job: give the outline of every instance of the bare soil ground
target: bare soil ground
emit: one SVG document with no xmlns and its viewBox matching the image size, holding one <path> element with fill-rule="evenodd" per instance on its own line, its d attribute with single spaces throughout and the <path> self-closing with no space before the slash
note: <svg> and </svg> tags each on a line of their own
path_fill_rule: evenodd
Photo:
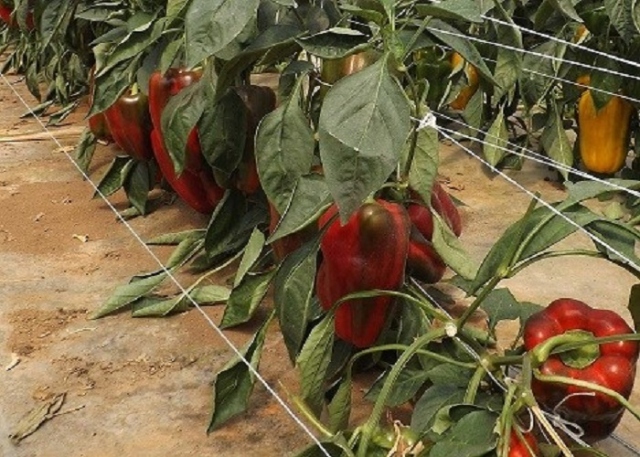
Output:
<svg viewBox="0 0 640 457">
<path fill-rule="evenodd" d="M 165 319 L 133 319 L 126 312 L 94 322 L 87 316 L 133 274 L 158 268 L 151 257 L 101 200 L 92 199 L 93 190 L 53 141 L 0 142 L 0 392 L 0 457 L 159 456 L 269 456 L 292 455 L 311 440 L 263 388 L 257 387 L 249 411 L 223 429 L 207 436 L 205 432 L 211 408 L 211 383 L 217 371 L 232 357 L 232 352 L 195 310 Z M 450 191 L 466 205 L 463 210 L 465 229 L 462 239 L 474 259 L 479 262 L 503 230 L 523 213 L 529 198 L 499 178 L 492 178 L 476 161 L 455 148 L 446 146 L 443 150 L 443 174 L 450 178 Z M 545 261 L 507 282 L 518 298 L 544 304 L 558 297 L 576 297 L 598 307 L 615 309 L 629 319 L 625 306 L 633 276 L 603 261 L 577 258 Z M 177 201 L 130 223 L 143 240 L 165 232 L 206 225 L 207 219 Z M 288 360 L 276 327 L 269 334 L 261 370 L 269 384 L 284 395 L 282 386 L 295 389 L 296 375 Z M 34 119 L 18 119 L 25 109 L 4 82 L 0 86 L 0 137 L 42 131 Z M 24 415 L 61 393 L 66 394 L 62 412 L 16 446 L 7 439 Z M 521 184 L 551 200 L 562 199 L 563 191 L 553 182 L 542 180 L 547 170 L 528 165 L 523 171 L 512 174 Z M 640 423 L 626 416 L 618 430 L 619 436 L 640 447 Z M 100 145 L 90 175 L 96 181 L 115 154 L 115 149 Z M 612 439 L 600 446 L 614 457 L 632 455 Z M 227 332 L 234 344 L 243 345 L 249 328 Z M 83 112 L 74 113 L 65 128 L 82 125 Z M 575 247 L 589 244 L 585 236 L 577 235 L 567 242 Z M 11 77 L 12 85 L 34 104 L 17 77 Z M 221 316 L 221 308 L 212 307 L 205 310 L 216 322 Z M 122 194 L 111 199 L 119 210 L 126 207 Z M 63 146 L 74 146 L 76 137 L 62 139 Z M 640 405 L 640 384 L 631 401 Z M 153 249 L 164 260 L 169 250 Z M 18 357 L 20 362 L 10 370 L 3 369 Z M 215 279 L 222 282 L 229 279 L 223 274 Z"/>
</svg>

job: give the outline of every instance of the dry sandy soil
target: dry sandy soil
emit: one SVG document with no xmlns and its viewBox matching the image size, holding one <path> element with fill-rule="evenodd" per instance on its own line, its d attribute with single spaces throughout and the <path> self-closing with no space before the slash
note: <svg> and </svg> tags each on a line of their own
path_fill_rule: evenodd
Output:
<svg viewBox="0 0 640 457">
<path fill-rule="evenodd" d="M 205 432 L 211 406 L 211 381 L 233 353 L 196 310 L 165 319 L 133 319 L 126 312 L 96 321 L 88 320 L 88 315 L 133 274 L 158 268 L 151 257 L 101 200 L 92 199 L 93 190 L 52 140 L 0 142 L 0 387 L 0 457 L 159 456 L 269 456 L 292 455 L 311 440 L 263 388 L 256 388 L 249 411 L 209 437 Z M 502 231 L 522 213 L 529 199 L 500 178 L 492 178 L 477 162 L 454 148 L 446 146 L 443 150 L 443 174 L 449 177 L 452 194 L 465 203 L 463 241 L 473 258 L 479 262 Z M 507 283 L 518 298 L 544 304 L 559 296 L 580 298 L 595 306 L 614 309 L 629 317 L 624 308 L 634 277 L 604 261 L 575 258 L 549 261 L 538 264 Z M 206 224 L 206 219 L 178 202 L 162 206 L 150 216 L 131 221 L 132 228 L 146 240 L 158 234 Z M 269 334 L 261 370 L 268 382 L 283 394 L 282 386 L 294 386 L 296 377 L 287 359 L 276 327 Z M 7 85 L 0 83 L 0 137 L 42 131 L 36 120 L 17 118 L 25 109 Z M 8 438 L 24 415 L 62 393 L 66 394 L 62 412 L 16 446 Z M 513 176 L 528 189 L 541 192 L 547 200 L 559 200 L 564 194 L 558 186 L 542 178 L 547 171 L 529 165 Z M 619 437 L 640 446 L 640 423 L 626 416 L 618 430 Z M 115 154 L 113 147 L 100 146 L 90 173 L 95 181 Z M 611 439 L 601 447 L 613 456 L 633 455 Z M 226 333 L 237 346 L 245 342 L 249 328 Z M 63 128 L 81 128 L 83 115 L 78 111 Z M 575 246 L 587 245 L 587 238 L 577 234 L 568 242 Z M 222 309 L 211 306 L 205 311 L 217 322 Z M 77 134 L 61 138 L 62 146 L 74 146 Z M 118 209 L 126 208 L 122 194 L 111 199 Z M 25 86 L 12 76 L 11 83 L 26 97 Z M 20 362 L 8 372 L 3 368 L 18 356 Z M 153 249 L 161 258 L 166 259 L 167 249 Z M 631 401 L 640 405 L 640 387 Z M 220 282 L 229 280 L 224 274 L 215 279 Z"/>
</svg>

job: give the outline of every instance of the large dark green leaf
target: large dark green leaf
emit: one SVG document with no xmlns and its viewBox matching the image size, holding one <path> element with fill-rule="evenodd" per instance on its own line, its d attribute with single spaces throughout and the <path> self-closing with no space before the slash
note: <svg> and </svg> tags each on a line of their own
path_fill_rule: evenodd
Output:
<svg viewBox="0 0 640 457">
<path fill-rule="evenodd" d="M 297 41 L 301 46 L 305 50 L 310 54 L 323 59 L 334 59 L 343 57 L 365 49 L 369 47 L 368 41 L 369 37 L 355 30 L 342 28 L 334 28 L 309 37 L 297 39 Z"/>
<path fill-rule="evenodd" d="M 275 270 L 253 275 L 246 275 L 242 280 L 238 286 L 234 287 L 227 303 L 220 325 L 221 328 L 230 328 L 248 322 L 253 316 L 258 307 L 264 298 L 275 274 Z"/>
<path fill-rule="evenodd" d="M 275 294 L 274 298 L 281 331 L 291 359 L 295 360 L 303 343 L 310 321 L 317 315 L 313 300 L 318 246 L 318 240 L 307 244 L 287 257 L 279 269 L 275 279 Z"/>
<path fill-rule="evenodd" d="M 480 457 L 485 455 L 495 447 L 497 440 L 497 436 L 494 431 L 496 424 L 497 416 L 489 411 L 480 410 L 471 412 L 463 417 L 449 430 L 444 438 L 436 443 L 429 454 L 432 457 L 449 457 L 453 456 L 462 457 Z"/>
<path fill-rule="evenodd" d="M 233 417 L 245 411 L 248 406 L 248 402 L 256 381 L 255 375 L 249 369 L 247 362 L 256 370 L 258 370 L 268 326 L 271 321 L 271 317 L 269 317 L 241 352 L 245 360 L 236 357 L 222 370 L 217 375 L 214 388 L 214 405 L 211 419 L 207 431 L 209 433 L 217 429 Z"/>
<path fill-rule="evenodd" d="M 301 176 L 309 172 L 312 164 L 315 144 L 311 127 L 300 105 L 299 92 L 301 86 L 302 78 L 290 98 L 271 113 L 265 116 L 260 124 L 256 137 L 256 161 L 261 184 L 269 200 L 280 214 L 284 213 Z"/>
<path fill-rule="evenodd" d="M 411 428 L 420 433 L 424 433 L 429 430 L 435 421 L 438 411 L 446 406 L 460 403 L 463 399 L 465 394 L 465 390 L 456 386 L 448 385 L 435 385 L 426 390 L 416 404 L 413 413 L 411 421 Z"/>
<path fill-rule="evenodd" d="M 107 170 L 97 185 L 97 189 L 93 196 L 95 198 L 101 195 L 107 197 L 112 195 L 121 188 L 134 165 L 134 161 L 128 156 L 116 156 Z"/>
<path fill-rule="evenodd" d="M 244 30 L 248 23 L 256 18 L 260 0 L 245 0 L 241 1 L 233 0 L 192 0 L 185 17 L 185 45 L 187 57 L 187 66 L 192 67 L 197 65 L 208 57 L 213 55 L 225 48 Z"/>
<path fill-rule="evenodd" d="M 475 0 L 445 0 L 437 3 L 423 4 L 415 5 L 419 14 L 427 16 L 431 16 L 444 19 L 452 19 L 478 23 L 483 22 L 482 13 L 483 15 L 482 3 Z"/>
<path fill-rule="evenodd" d="M 334 337 L 334 319 L 333 312 L 325 316 L 318 325 L 313 328 L 302 349 L 298 358 L 297 362 L 300 372 L 301 392 L 303 401 L 308 405 L 315 414 L 319 414 L 323 405 L 324 391 L 324 385 L 326 381 L 327 369 L 330 363 L 332 352 Z"/>
<path fill-rule="evenodd" d="M 328 186 L 339 208 L 341 218 L 344 222 L 362 203 L 369 194 L 379 189 L 397 165 L 402 149 L 411 126 L 410 109 L 407 98 L 395 79 L 391 75 L 387 63 L 387 58 L 383 58 L 371 66 L 355 74 L 340 80 L 328 93 L 323 104 L 319 121 L 320 153 Z"/>
<path fill-rule="evenodd" d="M 412 164 L 409 173 L 409 184 L 421 197 L 426 202 L 430 201 L 432 187 L 437 175 L 439 160 L 439 148 L 438 131 L 432 127 L 425 127 L 417 132 L 417 138 L 416 147 Z M 408 152 L 411 142 L 407 141 L 405 149 L 405 157 Z"/>
<path fill-rule="evenodd" d="M 625 41 L 631 41 L 639 33 L 635 26 L 633 18 L 633 7 L 636 2 L 633 0 L 604 0 L 604 7 L 610 19 L 611 23 Z"/>
<path fill-rule="evenodd" d="M 88 173 L 88 169 L 95 152 L 97 139 L 88 127 L 83 130 L 83 131 L 79 141 L 75 149 L 75 159 L 78 166 L 84 173 Z"/>
<path fill-rule="evenodd" d="M 428 380 L 429 376 L 428 372 L 424 370 L 407 369 L 403 370 L 395 381 L 385 404 L 390 407 L 396 407 L 404 404 L 413 398 Z M 375 402 L 387 378 L 388 372 L 384 375 L 379 377 L 374 383 L 366 394 L 364 399 Z"/>
<path fill-rule="evenodd" d="M 568 170 L 572 165 L 574 160 L 573 147 L 569 140 L 563 124 L 562 114 L 562 106 L 559 106 L 555 101 L 551 100 L 546 106 L 550 106 L 550 113 L 544 130 L 541 139 L 542 144 L 549 157 L 559 164 L 564 166 L 564 168 L 557 168 L 561 175 L 566 179 L 568 178 Z"/>
<path fill-rule="evenodd" d="M 147 162 L 139 161 L 134 165 L 132 170 L 127 177 L 123 184 L 125 191 L 130 202 L 137 211 L 142 215 L 146 214 L 146 205 L 149 191 L 151 187 L 150 182 L 149 164 Z"/>
</svg>

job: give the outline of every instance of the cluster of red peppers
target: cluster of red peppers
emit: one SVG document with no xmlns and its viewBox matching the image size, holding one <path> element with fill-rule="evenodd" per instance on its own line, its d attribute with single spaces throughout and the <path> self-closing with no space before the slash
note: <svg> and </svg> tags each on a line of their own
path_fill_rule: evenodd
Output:
<svg viewBox="0 0 640 457">
<path fill-rule="evenodd" d="M 186 147 L 186 162 L 184 170 L 180 174 L 176 173 L 172 159 L 165 145 L 161 122 L 162 114 L 170 99 L 186 87 L 198 81 L 203 73 L 199 70 L 189 70 L 172 68 L 162 75 L 158 70 L 152 74 L 149 81 L 149 96 L 145 95 L 134 86 L 105 111 L 94 115 L 88 119 L 89 127 L 97 139 L 114 142 L 127 154 L 136 160 L 145 161 L 155 159 L 164 178 L 179 196 L 193 209 L 204 214 L 211 214 L 224 195 L 224 190 L 214 177 L 213 169 L 206 161 L 202 151 L 197 127 L 194 127 L 189 136 Z M 248 85 L 233 88 L 244 103 L 246 111 L 246 141 L 243 155 L 230 183 L 247 195 L 255 193 L 260 187 L 254 156 L 254 137 L 260 120 L 276 107 L 276 95 L 270 88 L 259 86 Z"/>
<path fill-rule="evenodd" d="M 322 256 L 316 279 L 316 291 L 323 309 L 330 310 L 344 296 L 357 292 L 375 290 L 399 290 L 404 282 L 406 272 L 425 282 L 433 283 L 442 279 L 446 266 L 431 244 L 433 232 L 433 211 L 437 211 L 457 236 L 461 231 L 460 214 L 444 189 L 437 182 L 433 188 L 430 207 L 419 200 L 412 200 L 407 206 L 379 199 L 363 204 L 343 226 L 337 217 L 338 211 L 335 203 L 319 219 L 320 228 L 327 227 L 320 244 Z M 365 348 L 374 344 L 383 330 L 395 301 L 393 296 L 383 295 L 354 299 L 340 303 L 335 310 L 335 331 L 337 336 L 359 348 Z"/>
</svg>

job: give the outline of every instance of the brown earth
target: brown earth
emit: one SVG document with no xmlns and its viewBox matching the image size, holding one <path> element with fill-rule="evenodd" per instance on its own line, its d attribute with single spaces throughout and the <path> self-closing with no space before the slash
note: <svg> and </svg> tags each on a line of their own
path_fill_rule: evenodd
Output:
<svg viewBox="0 0 640 457">
<path fill-rule="evenodd" d="M 126 312 L 96 321 L 87 318 L 116 288 L 137 273 L 159 267 L 128 229 L 116 221 L 113 212 L 101 200 L 91 199 L 93 190 L 53 141 L 0 142 L 0 368 L 20 360 L 10 371 L 0 370 L 0 457 L 159 456 L 270 456 L 291 455 L 311 441 L 263 387 L 257 387 L 248 412 L 208 437 L 205 432 L 211 408 L 211 384 L 217 371 L 233 356 L 230 349 L 196 310 L 164 319 L 133 319 Z M 461 240 L 478 263 L 502 231 L 523 213 L 529 198 L 499 178 L 494 178 L 460 150 L 449 146 L 443 148 L 443 174 L 450 178 L 449 190 L 466 205 L 463 209 L 465 230 Z M 614 309 L 629 317 L 624 308 L 633 276 L 603 261 L 572 258 L 541 262 L 507 283 L 518 298 L 544 304 L 562 295 L 583 299 L 594 306 Z M 206 225 L 207 219 L 178 202 L 162 206 L 149 217 L 132 219 L 131 226 L 144 240 L 161 233 Z M 283 386 L 293 390 L 297 376 L 287 359 L 281 338 L 274 326 L 267 340 L 261 370 L 267 382 L 286 398 Z M 61 392 L 67 394 L 60 413 L 16 446 L 7 439 L 23 416 Z M 42 131 L 34 119 L 17 119 L 25 109 L 4 82 L 0 86 L 0 105 L 5 110 L 0 122 L 0 137 Z M 558 185 L 542 179 L 549 172 L 529 164 L 523 171 L 512 174 L 521 184 L 553 201 L 564 196 Z M 113 147 L 100 146 L 90 173 L 97 181 L 116 152 Z M 617 431 L 621 438 L 640 446 L 640 423 L 627 416 Z M 631 455 L 612 439 L 600 446 L 613 456 Z M 234 344 L 243 345 L 250 328 L 226 332 Z M 574 246 L 586 246 L 586 238 L 578 234 L 566 242 Z M 65 128 L 82 125 L 82 113 L 74 114 Z M 220 306 L 204 310 L 217 322 L 221 317 Z M 118 210 L 125 209 L 124 197 L 118 193 L 112 200 Z M 26 97 L 25 86 L 12 76 L 9 81 Z M 169 251 L 165 248 L 152 248 L 165 261 Z M 640 388 L 636 390 L 631 402 L 640 406 Z M 62 140 L 63 147 L 74 146 L 76 137 Z M 223 283 L 230 279 L 223 273 L 213 280 Z"/>
</svg>

